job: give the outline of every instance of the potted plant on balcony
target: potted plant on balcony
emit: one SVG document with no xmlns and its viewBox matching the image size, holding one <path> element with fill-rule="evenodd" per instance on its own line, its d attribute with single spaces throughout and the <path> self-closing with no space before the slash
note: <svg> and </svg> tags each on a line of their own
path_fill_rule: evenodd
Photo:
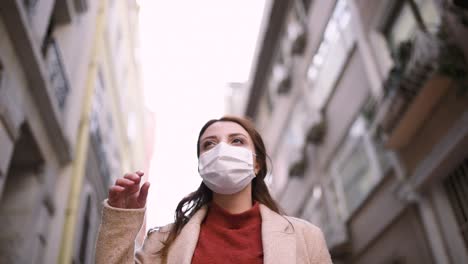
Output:
<svg viewBox="0 0 468 264">
<path fill-rule="evenodd" d="M 453 4 L 452 1 L 444 1 L 443 6 L 444 9 L 455 16 L 460 24 L 464 26 L 464 27 L 468 27 L 468 2 L 464 0 L 453 0 Z"/>
<path fill-rule="evenodd" d="M 465 60 L 464 54 L 460 48 L 450 39 L 449 35 L 446 30 L 440 30 L 437 35 L 440 45 L 438 60 L 437 72 L 441 74 L 449 77 L 454 80 L 457 84 L 458 90 L 458 95 L 465 95 L 468 90 L 468 66 Z"/>
<path fill-rule="evenodd" d="M 289 173 L 290 177 L 300 177 L 304 176 L 305 171 L 307 166 L 307 162 L 305 157 L 302 157 L 301 159 L 293 163 L 289 168 Z"/>
</svg>

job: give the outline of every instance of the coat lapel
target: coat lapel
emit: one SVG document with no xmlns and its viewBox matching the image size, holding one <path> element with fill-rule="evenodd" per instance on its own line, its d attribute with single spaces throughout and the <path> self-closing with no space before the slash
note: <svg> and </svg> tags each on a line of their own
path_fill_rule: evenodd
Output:
<svg viewBox="0 0 468 264">
<path fill-rule="evenodd" d="M 167 264 L 187 264 L 191 263 L 192 257 L 195 250 L 197 244 L 200 231 L 201 224 L 206 215 L 208 207 L 204 206 L 198 210 L 184 227 L 172 245 L 169 251 Z"/>
<path fill-rule="evenodd" d="M 264 257 L 264 263 L 268 264 L 279 263 L 291 263 L 291 260 L 296 260 L 296 241 L 293 228 L 286 218 L 272 211 L 264 205 L 260 203 L 260 211 L 262 219 L 262 238 Z"/>
</svg>

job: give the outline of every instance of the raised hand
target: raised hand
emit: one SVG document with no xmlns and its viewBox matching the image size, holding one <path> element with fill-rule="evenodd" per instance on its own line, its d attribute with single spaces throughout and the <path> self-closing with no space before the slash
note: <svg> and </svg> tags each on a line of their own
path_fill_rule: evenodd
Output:
<svg viewBox="0 0 468 264">
<path fill-rule="evenodd" d="M 141 177 L 145 174 L 143 172 L 139 171 L 133 173 L 129 173 L 125 174 L 123 178 L 117 179 L 114 185 L 109 188 L 108 202 L 110 206 L 119 208 L 130 209 L 143 208 L 145 207 L 148 191 L 150 185 L 149 182 L 145 182 L 140 188 Z"/>
</svg>

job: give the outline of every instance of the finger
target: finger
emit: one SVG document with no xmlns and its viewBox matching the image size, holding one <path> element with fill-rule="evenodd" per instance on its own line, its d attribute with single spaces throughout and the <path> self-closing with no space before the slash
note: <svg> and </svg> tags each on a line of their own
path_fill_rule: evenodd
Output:
<svg viewBox="0 0 468 264">
<path fill-rule="evenodd" d="M 142 186 L 140 190 L 140 192 L 137 199 L 138 203 L 142 205 L 143 207 L 145 206 L 148 193 L 150 185 L 150 183 L 149 182 L 145 182 Z"/>
<path fill-rule="evenodd" d="M 114 206 L 118 206 L 119 202 L 120 199 L 122 198 L 121 193 L 126 189 L 120 186 L 115 186 L 115 185 L 113 186 L 109 188 L 108 201 L 109 205 Z"/>
<path fill-rule="evenodd" d="M 129 173 L 125 175 L 124 178 L 132 181 L 136 184 L 139 184 L 141 180 L 141 179 L 137 174 Z"/>
<path fill-rule="evenodd" d="M 125 188 L 134 186 L 135 185 L 137 184 L 133 181 L 128 179 L 122 178 L 120 178 L 116 180 L 115 185 L 120 186 Z"/>
<path fill-rule="evenodd" d="M 107 198 L 111 199 L 114 199 L 119 197 L 119 196 L 125 189 L 124 187 L 113 185 L 115 186 L 110 187 L 109 190 L 109 197 Z"/>
<path fill-rule="evenodd" d="M 114 193 L 119 193 L 125 190 L 125 188 L 121 186 L 115 185 L 114 185 L 110 187 L 109 190 L 110 194 L 111 192 Z"/>
<path fill-rule="evenodd" d="M 134 194 L 138 192 L 140 188 L 139 183 L 139 179 L 138 182 L 135 182 L 128 179 L 121 178 L 116 181 L 116 185 L 121 186 L 125 188 L 125 193 L 128 195 L 130 195 Z"/>
<path fill-rule="evenodd" d="M 135 172 L 137 173 L 136 174 L 140 177 L 142 177 L 144 174 L 145 173 L 139 170 Z"/>
</svg>

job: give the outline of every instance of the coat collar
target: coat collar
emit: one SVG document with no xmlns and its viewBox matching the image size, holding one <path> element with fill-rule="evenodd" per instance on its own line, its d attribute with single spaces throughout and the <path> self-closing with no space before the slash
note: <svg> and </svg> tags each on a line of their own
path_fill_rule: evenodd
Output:
<svg viewBox="0 0 468 264">
<path fill-rule="evenodd" d="M 264 263 L 268 264 L 275 263 L 291 263 L 296 261 L 296 241 L 292 225 L 286 217 L 278 214 L 262 204 L 260 206 L 260 210 L 262 218 L 262 239 L 264 255 Z"/>
<path fill-rule="evenodd" d="M 262 227 L 261 227 L 264 256 L 264 263 L 268 264 L 275 263 L 288 263 L 296 259 L 296 245 L 294 231 L 290 222 L 284 217 L 274 212 L 264 205 L 260 203 L 260 212 L 262 219 Z M 182 230 L 169 251 L 168 256 L 168 263 L 190 263 L 197 244 L 202 222 L 206 216 L 208 210 L 207 206 L 202 206 L 192 217 Z"/>
</svg>

